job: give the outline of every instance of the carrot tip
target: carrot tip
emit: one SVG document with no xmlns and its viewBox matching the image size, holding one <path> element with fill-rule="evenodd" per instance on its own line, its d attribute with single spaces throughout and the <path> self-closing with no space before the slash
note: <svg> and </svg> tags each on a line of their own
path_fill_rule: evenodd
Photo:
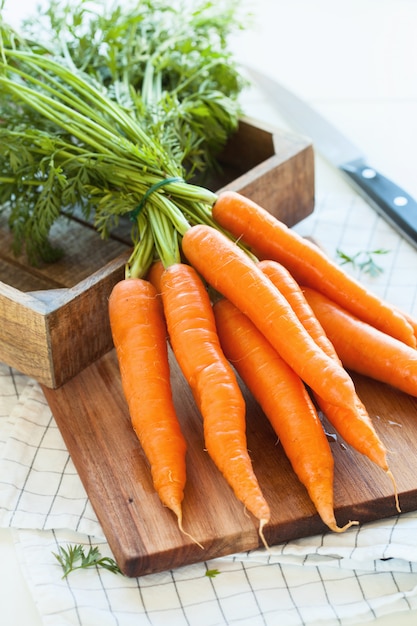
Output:
<svg viewBox="0 0 417 626">
<path fill-rule="evenodd" d="M 359 521 L 350 521 L 342 527 L 338 526 L 335 522 L 332 522 L 327 524 L 331 530 L 335 532 L 340 533 L 344 532 L 352 526 L 355 525 L 359 525 Z"/>
<path fill-rule="evenodd" d="M 262 519 L 260 520 L 259 529 L 259 535 L 262 542 L 264 546 L 267 550 L 270 550 L 270 548 L 265 538 L 263 530 L 265 525 L 267 524 L 269 520 L 267 519 Z"/>
<path fill-rule="evenodd" d="M 189 533 L 188 532 L 184 530 L 182 522 L 182 515 L 180 512 L 178 515 L 177 513 L 177 518 L 179 530 L 186 536 L 190 539 L 203 550 L 204 550 L 204 546 L 195 538 Z"/>
<path fill-rule="evenodd" d="M 399 502 L 398 490 L 394 476 L 391 471 L 392 470 L 387 469 L 386 472 L 387 476 L 389 477 L 392 482 L 394 490 L 395 503 L 397 512 L 401 514 L 401 510 Z"/>
</svg>

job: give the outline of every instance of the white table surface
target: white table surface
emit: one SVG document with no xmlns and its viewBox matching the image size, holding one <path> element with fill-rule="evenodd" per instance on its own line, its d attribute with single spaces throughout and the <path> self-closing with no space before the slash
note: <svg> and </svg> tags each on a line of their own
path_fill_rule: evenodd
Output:
<svg viewBox="0 0 417 626">
<path fill-rule="evenodd" d="M 414 150 L 417 143 L 417 47 L 416 42 L 417 0 L 316 0 L 258 0 L 252 3 L 258 25 L 235 38 L 233 46 L 239 59 L 275 76 L 315 106 L 349 135 L 352 140 L 361 146 L 372 164 L 417 196 L 417 170 Z M 0 529 L 0 623 L 4 626 L 18 625 L 39 626 L 41 621 L 17 560 L 10 529 Z M 260 93 L 253 89 L 243 99 L 248 115 L 285 127 L 289 127 Z M 347 191 L 347 183 L 317 155 L 316 184 L 318 194 Z M 6 17 L 16 22 L 37 3 L 30 0 L 6 0 Z M 390 616 L 373 621 L 374 626 L 390 625 L 405 626 L 417 623 L 417 611 Z M 417 264 L 411 270 L 417 272 Z"/>
</svg>

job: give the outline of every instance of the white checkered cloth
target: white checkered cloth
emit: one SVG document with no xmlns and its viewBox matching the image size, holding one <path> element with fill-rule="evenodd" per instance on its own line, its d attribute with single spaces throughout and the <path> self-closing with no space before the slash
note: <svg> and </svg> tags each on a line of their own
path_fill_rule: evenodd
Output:
<svg viewBox="0 0 417 626">
<path fill-rule="evenodd" d="M 345 626 L 373 621 L 377 617 L 401 611 L 417 610 L 417 511 L 354 528 L 342 534 L 328 533 L 275 546 L 268 552 L 261 550 L 238 554 L 162 573 L 132 579 L 100 569 L 80 570 L 62 580 L 62 571 L 54 555 L 60 546 L 79 544 L 98 546 L 103 556 L 111 556 L 110 550 L 48 406 L 37 383 L 0 364 L 0 526 L 12 528 L 21 565 L 45 626 L 221 626 L 225 625 L 248 626 Z M 359 250 L 388 249 L 390 253 L 377 258 L 385 271 L 376 278 L 361 277 L 376 294 L 417 315 L 417 274 L 409 270 L 417 266 L 417 252 L 404 241 L 357 196 L 332 195 L 320 199 L 314 214 L 297 226 L 299 233 L 313 236 L 332 255 L 338 247 L 350 255 Z M 215 569 L 220 572 L 214 577 L 207 576 L 206 571 Z"/>
</svg>

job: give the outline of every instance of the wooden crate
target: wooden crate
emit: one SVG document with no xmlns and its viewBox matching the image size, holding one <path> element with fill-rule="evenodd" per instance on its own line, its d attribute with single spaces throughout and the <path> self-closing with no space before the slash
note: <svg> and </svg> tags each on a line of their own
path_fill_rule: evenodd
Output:
<svg viewBox="0 0 417 626">
<path fill-rule="evenodd" d="M 5 223 L 0 224 L 0 360 L 35 379 L 49 388 L 58 388 L 110 350 L 112 346 L 107 309 L 107 300 L 113 285 L 124 276 L 124 266 L 131 252 L 128 228 L 121 228 L 114 232 L 109 240 L 103 241 L 89 223 L 76 217 L 68 218 L 63 216 L 52 230 L 51 239 L 63 244 L 64 257 L 56 263 L 36 268 L 30 267 L 23 259 L 13 256 L 11 249 L 11 236 Z M 312 213 L 314 206 L 314 158 L 312 146 L 306 139 L 264 126 L 250 119 L 241 119 L 238 131 L 229 141 L 220 159 L 222 174 L 204 180 L 204 184 L 212 190 L 232 189 L 250 197 L 290 226 Z"/>
</svg>

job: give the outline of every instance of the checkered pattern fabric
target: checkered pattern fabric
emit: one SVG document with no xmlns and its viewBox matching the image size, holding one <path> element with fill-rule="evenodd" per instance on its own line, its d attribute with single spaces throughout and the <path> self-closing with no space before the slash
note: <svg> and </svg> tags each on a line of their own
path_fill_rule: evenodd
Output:
<svg viewBox="0 0 417 626">
<path fill-rule="evenodd" d="M 37 383 L 0 364 L 0 526 L 12 528 L 20 561 L 45 626 L 221 626 L 225 625 L 248 626 L 342 626 L 370 622 L 378 616 L 400 611 L 417 610 L 417 513 L 410 513 L 353 528 L 341 535 L 328 533 L 275 546 L 269 551 L 259 550 L 225 557 L 167 572 L 130 579 L 101 569 L 79 570 L 63 580 L 60 566 L 54 556 L 60 545 L 81 544 L 98 546 L 102 554 L 111 556 L 110 550 L 48 406 Z M 338 248 L 348 253 L 361 249 L 386 249 L 390 251 L 377 260 L 384 270 L 377 278 L 359 277 L 386 299 L 412 313 L 417 314 L 417 282 L 415 274 L 408 270 L 416 265 L 416 252 L 402 240 L 357 196 L 321 197 L 313 214 L 296 227 L 300 234 L 313 236 L 333 256 Z M 218 570 L 216 577 L 207 576 L 208 570 Z"/>
</svg>

